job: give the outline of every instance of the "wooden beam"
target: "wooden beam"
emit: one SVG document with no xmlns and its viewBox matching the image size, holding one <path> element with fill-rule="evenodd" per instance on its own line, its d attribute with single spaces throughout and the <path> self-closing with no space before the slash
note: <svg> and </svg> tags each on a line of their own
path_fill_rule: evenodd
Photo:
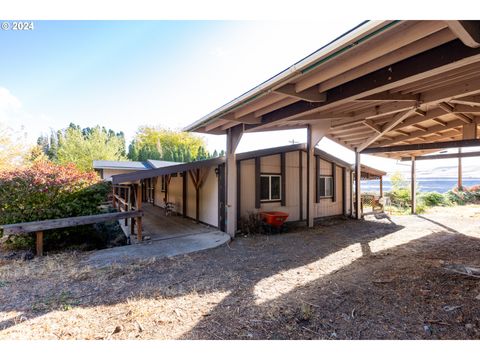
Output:
<svg viewBox="0 0 480 360">
<path fill-rule="evenodd" d="M 5 235 L 28 233 L 47 230 L 65 228 L 104 222 L 109 221 L 119 220 L 132 217 L 143 216 L 143 211 L 132 211 L 130 212 L 118 212 L 94 215 L 45 220 L 12 224 L 0 225 L 3 230 Z"/>
<path fill-rule="evenodd" d="M 366 119 L 368 120 L 364 120 L 362 123 L 371 129 L 375 131 L 375 132 L 380 134 L 382 132 L 382 128 L 374 123 L 371 119 Z"/>
<path fill-rule="evenodd" d="M 311 102 L 326 102 L 326 93 L 319 93 L 316 88 L 313 88 L 298 92 L 295 89 L 295 84 L 287 84 L 273 91 L 274 92 L 298 99 L 299 100 L 303 100 Z"/>
<path fill-rule="evenodd" d="M 423 114 L 419 115 L 419 114 L 413 116 L 407 119 L 400 123 L 391 130 L 395 130 L 404 128 L 409 126 L 413 126 L 422 122 L 430 120 L 435 120 L 435 118 L 446 114 L 446 112 L 442 109 L 437 108 L 428 111 Z"/>
<path fill-rule="evenodd" d="M 269 93 L 256 100 L 234 112 L 234 116 L 236 120 L 237 119 L 254 112 L 264 107 L 272 104 L 282 99 L 286 96 L 279 94 L 273 93 Z"/>
<path fill-rule="evenodd" d="M 467 105 L 474 106 L 480 106 L 480 95 L 474 95 L 470 96 L 466 96 L 458 98 L 454 98 L 450 101 L 451 103 Z"/>
<path fill-rule="evenodd" d="M 393 64 L 333 88 L 327 92 L 327 101 L 323 103 L 311 103 L 304 101 L 300 101 L 285 107 L 264 115 L 261 124 L 271 123 L 282 120 L 299 119 L 314 112 L 327 110 L 344 103 L 381 92 L 394 89 L 396 87 L 436 75 L 480 61 L 480 49 L 467 48 L 460 40 L 454 40 L 445 44 Z M 463 83 L 457 86 L 449 86 L 429 93 L 426 97 L 422 97 L 422 101 L 427 102 L 440 101 L 445 98 L 459 97 L 462 93 L 466 96 L 480 91 L 480 80 L 474 79 L 467 83 Z M 256 125 L 248 125 L 248 130 Z"/>
<path fill-rule="evenodd" d="M 416 156 L 416 161 L 429 160 L 449 159 L 454 158 L 461 158 L 476 157 L 480 157 L 480 151 L 476 151 L 478 152 L 466 152 L 446 154 L 431 155 L 421 156 Z M 412 159 L 409 157 L 403 157 L 402 156 L 401 161 L 409 161 Z"/>
<path fill-rule="evenodd" d="M 413 151 L 435 149 L 455 148 L 462 147 L 467 147 L 480 146 L 480 139 L 475 139 L 471 140 L 461 140 L 441 142 L 428 143 L 424 143 L 405 145 L 401 145 L 385 147 L 377 147 L 367 148 L 362 151 L 363 154 L 387 153 L 394 152 L 409 151 Z"/>
<path fill-rule="evenodd" d="M 378 143 L 379 146 L 385 146 L 397 143 L 401 141 L 406 141 L 420 137 L 421 137 L 436 133 L 440 131 L 455 128 L 463 125 L 465 123 L 460 120 L 456 120 L 440 125 L 436 125 L 429 128 L 425 129 L 426 131 L 420 130 L 422 131 L 416 131 L 411 133 L 407 135 L 401 136 L 396 137 L 391 140 L 383 141 Z M 399 130 L 394 130 L 397 131 Z"/>
<path fill-rule="evenodd" d="M 370 137 L 363 143 L 359 146 L 357 147 L 357 151 L 361 151 L 360 152 L 370 145 L 385 134 L 390 131 L 397 125 L 404 120 L 413 113 L 413 108 L 409 110 L 407 110 L 394 116 L 393 119 L 383 126 L 381 132 L 375 134 Z"/>
<path fill-rule="evenodd" d="M 386 91 L 372 95 L 359 99 L 355 100 L 358 101 L 418 101 L 420 96 L 408 94 L 394 93 L 387 91 Z"/>
<path fill-rule="evenodd" d="M 332 78 L 346 71 L 374 60 L 378 58 L 380 54 L 392 52 L 398 49 L 435 32 L 439 31 L 446 27 L 446 24 L 435 21 L 424 21 L 416 23 L 404 23 L 398 26 L 403 27 L 402 31 L 397 30 L 392 33 L 388 33 L 383 36 L 357 46 L 342 55 L 336 57 L 335 61 L 331 61 L 323 65 L 321 70 L 297 82 L 295 91 L 299 92 Z"/>
<path fill-rule="evenodd" d="M 479 114 L 480 112 L 480 104 L 479 104 L 476 106 L 461 104 L 455 104 L 454 102 L 453 111 L 455 113 L 461 113 L 466 114 L 464 113 L 473 114 Z"/>
<path fill-rule="evenodd" d="M 451 113 L 456 117 L 465 123 L 468 124 L 472 123 L 473 120 L 463 114 L 459 114 L 454 112 L 454 107 L 449 104 L 445 102 L 442 102 L 438 104 L 439 107 L 448 113 Z"/>
<path fill-rule="evenodd" d="M 451 31 L 467 46 L 474 48 L 480 47 L 480 21 L 453 20 L 448 20 L 447 23 Z"/>
<path fill-rule="evenodd" d="M 297 102 L 298 100 L 297 98 L 293 98 L 289 97 L 262 108 L 261 109 L 254 112 L 254 116 L 260 118 L 265 114 L 291 104 Z"/>
<path fill-rule="evenodd" d="M 319 92 L 323 92 L 359 77 L 365 75 L 389 65 L 403 60 L 415 55 L 434 48 L 455 39 L 455 37 L 449 29 L 444 29 L 423 39 L 418 40 L 401 48 L 396 51 L 388 53 L 359 67 L 354 68 L 323 82 L 319 86 Z"/>
<path fill-rule="evenodd" d="M 230 122 L 230 120 L 224 119 L 218 119 L 213 122 L 205 126 L 205 130 L 206 132 L 210 132 L 212 130 L 222 126 Z"/>
</svg>

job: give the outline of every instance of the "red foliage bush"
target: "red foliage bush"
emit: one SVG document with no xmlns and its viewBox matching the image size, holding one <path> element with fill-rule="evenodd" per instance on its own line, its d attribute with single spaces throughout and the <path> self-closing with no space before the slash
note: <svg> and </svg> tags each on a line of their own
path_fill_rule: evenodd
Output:
<svg viewBox="0 0 480 360">
<path fill-rule="evenodd" d="M 109 190 L 109 186 L 101 181 L 96 172 L 82 172 L 73 165 L 59 165 L 49 162 L 38 162 L 29 167 L 25 167 L 0 173 L 0 224 L 6 224 L 95 214 L 99 212 L 99 205 L 106 200 Z"/>
</svg>

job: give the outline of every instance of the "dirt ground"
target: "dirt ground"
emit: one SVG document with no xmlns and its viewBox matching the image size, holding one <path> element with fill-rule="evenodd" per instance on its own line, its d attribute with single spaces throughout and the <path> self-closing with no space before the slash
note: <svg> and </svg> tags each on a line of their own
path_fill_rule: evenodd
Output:
<svg viewBox="0 0 480 360">
<path fill-rule="evenodd" d="M 480 339 L 480 278 L 448 272 L 445 267 L 452 264 L 480 265 L 480 205 L 450 208 L 436 208 L 422 216 L 367 217 L 364 221 L 346 220 L 332 220 L 324 222 L 311 230 L 298 228 L 281 235 L 239 238 L 227 245 L 193 254 L 154 261 L 145 260 L 98 269 L 83 266 L 79 263 L 87 254 L 62 254 L 26 261 L 0 260 L 0 338 L 5 339 Z"/>
</svg>

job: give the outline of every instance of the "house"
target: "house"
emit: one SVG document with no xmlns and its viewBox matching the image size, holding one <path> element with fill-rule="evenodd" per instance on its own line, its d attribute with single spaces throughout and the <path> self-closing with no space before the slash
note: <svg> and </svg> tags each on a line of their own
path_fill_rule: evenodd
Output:
<svg viewBox="0 0 480 360">
<path fill-rule="evenodd" d="M 212 159 L 139 170 L 133 172 L 129 169 L 122 174 L 114 174 L 112 178 L 116 196 L 122 189 L 141 188 L 142 202 L 165 208 L 166 203 L 172 204 L 175 212 L 187 218 L 194 219 L 198 222 L 226 230 L 226 205 L 225 196 L 227 185 L 225 174 L 225 157 L 217 157 Z M 249 213 L 263 211 L 282 211 L 289 214 L 288 221 L 302 222 L 307 219 L 307 198 L 309 197 L 307 183 L 307 157 L 305 144 L 291 145 L 253 151 L 237 154 L 236 171 L 238 179 L 237 183 L 237 223 Z M 317 148 L 315 148 L 315 176 L 316 180 L 314 218 L 319 218 L 352 214 L 352 196 L 353 176 L 352 165 Z M 370 168 L 365 168 L 364 178 L 381 177 L 386 173 Z M 132 196 L 130 206 L 135 208 Z M 123 201 L 129 201 L 123 196 Z"/>
</svg>

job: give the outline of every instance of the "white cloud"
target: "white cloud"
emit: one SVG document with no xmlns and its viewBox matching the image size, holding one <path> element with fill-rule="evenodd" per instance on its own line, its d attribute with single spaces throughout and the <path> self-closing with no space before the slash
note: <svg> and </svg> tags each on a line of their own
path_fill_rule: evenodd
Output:
<svg viewBox="0 0 480 360">
<path fill-rule="evenodd" d="M 9 118 L 13 115 L 17 113 L 21 109 L 22 105 L 19 99 L 12 94 L 7 88 L 0 87 L 0 121 L 8 124 L 10 123 Z"/>
</svg>

